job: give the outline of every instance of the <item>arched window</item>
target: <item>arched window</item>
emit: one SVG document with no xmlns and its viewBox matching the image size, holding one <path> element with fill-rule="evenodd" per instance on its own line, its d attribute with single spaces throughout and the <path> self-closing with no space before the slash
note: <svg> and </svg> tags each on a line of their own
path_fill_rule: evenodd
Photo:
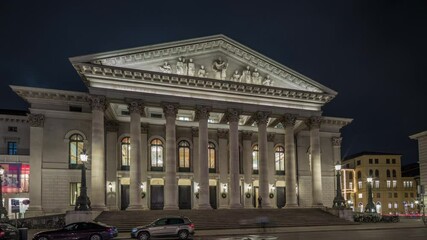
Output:
<svg viewBox="0 0 427 240">
<path fill-rule="evenodd" d="M 160 139 L 156 138 L 157 139 L 153 139 L 150 143 L 150 147 L 151 163 L 151 171 L 163 171 L 163 162 L 164 164 L 163 155 L 163 143 Z"/>
<path fill-rule="evenodd" d="M 359 170 L 357 173 L 357 179 L 361 179 L 362 177 L 361 172 Z"/>
<path fill-rule="evenodd" d="M 82 153 L 84 147 L 84 143 L 82 135 L 78 134 L 74 134 L 70 136 L 69 141 L 69 162 L 70 168 L 76 168 L 80 163 L 81 165 L 80 154 L 81 153 Z"/>
<path fill-rule="evenodd" d="M 253 172 L 254 174 L 258 174 L 259 166 L 259 150 L 258 145 L 255 145 L 253 148 L 252 156 L 253 158 Z"/>
<path fill-rule="evenodd" d="M 369 177 L 373 177 L 373 170 L 371 169 L 369 169 L 369 174 L 368 175 Z"/>
<path fill-rule="evenodd" d="M 284 153 L 285 151 L 283 147 L 281 146 L 277 146 L 275 150 L 275 162 L 276 174 L 279 175 L 284 175 L 285 171 L 284 167 L 285 157 Z"/>
<path fill-rule="evenodd" d="M 390 170 L 387 169 L 386 174 L 388 179 L 389 178 L 391 177 Z"/>
<path fill-rule="evenodd" d="M 375 171 L 375 177 L 378 178 L 379 178 L 379 170 L 377 168 Z"/>
<path fill-rule="evenodd" d="M 184 140 L 183 140 L 179 142 L 178 147 L 178 157 L 179 171 L 184 172 L 189 172 L 190 170 L 190 145 L 188 141 Z"/>
<path fill-rule="evenodd" d="M 397 174 L 396 176 L 396 170 L 392 170 L 393 176 L 393 178 L 396 178 Z"/>
<path fill-rule="evenodd" d="M 128 137 L 124 137 L 121 141 L 121 169 L 124 170 L 129 170 L 130 164 L 130 138 Z"/>
<path fill-rule="evenodd" d="M 208 148 L 208 160 L 209 172 L 214 173 L 216 172 L 216 148 L 214 143 L 210 142 L 209 141 Z"/>
</svg>

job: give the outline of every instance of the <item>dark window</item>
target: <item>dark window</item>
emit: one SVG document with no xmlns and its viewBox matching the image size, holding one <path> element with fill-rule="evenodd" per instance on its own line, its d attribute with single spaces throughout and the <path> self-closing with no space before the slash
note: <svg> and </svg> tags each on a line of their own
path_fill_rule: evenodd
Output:
<svg viewBox="0 0 427 240">
<path fill-rule="evenodd" d="M 130 115 L 130 112 L 126 110 L 122 110 L 121 113 L 121 115 Z"/>
<path fill-rule="evenodd" d="M 386 159 L 386 164 L 390 164 L 390 159 Z"/>
<path fill-rule="evenodd" d="M 352 181 L 353 177 L 353 173 L 351 172 L 349 172 L 349 179 L 351 179 Z"/>
<path fill-rule="evenodd" d="M 398 198 L 398 193 L 396 191 L 394 194 L 394 198 Z"/>
<path fill-rule="evenodd" d="M 371 169 L 369 169 L 369 174 L 368 175 L 369 177 L 373 177 L 374 175 L 373 174 L 373 170 Z"/>
<path fill-rule="evenodd" d="M 378 178 L 379 178 L 379 170 L 375 170 L 375 177 Z"/>
<path fill-rule="evenodd" d="M 375 159 L 375 164 L 378 164 L 379 163 L 379 159 Z"/>
<path fill-rule="evenodd" d="M 410 197 L 413 198 L 414 197 L 414 193 L 410 193 Z"/>
<path fill-rule="evenodd" d="M 405 198 L 409 198 L 407 197 L 409 196 L 407 192 L 404 193 Z"/>
<path fill-rule="evenodd" d="M 7 149 L 8 155 L 17 155 L 17 142 L 7 142 L 7 147 L 8 147 Z"/>
<path fill-rule="evenodd" d="M 380 193 L 376 193 L 376 198 L 380 198 L 380 196 L 381 198 Z"/>
<path fill-rule="evenodd" d="M 8 132 L 17 132 L 17 127 L 15 126 L 8 126 Z"/>
<path fill-rule="evenodd" d="M 387 169 L 386 174 L 388 179 L 389 178 L 391 177 L 390 170 Z"/>
<path fill-rule="evenodd" d="M 357 165 L 360 165 L 361 163 L 361 161 L 359 160 L 357 160 Z"/>
<path fill-rule="evenodd" d="M 373 159 L 369 159 L 369 164 L 373 164 Z"/>
<path fill-rule="evenodd" d="M 82 107 L 78 106 L 69 106 L 69 111 L 74 112 L 82 112 Z"/>
<path fill-rule="evenodd" d="M 360 179 L 361 179 L 362 175 L 361 177 L 361 172 L 359 170 L 357 173 L 357 178 Z"/>
<path fill-rule="evenodd" d="M 393 176 L 394 178 L 398 175 L 396 175 L 396 170 L 393 170 Z"/>
<path fill-rule="evenodd" d="M 396 164 L 396 159 L 392 159 L 392 164 Z"/>
<path fill-rule="evenodd" d="M 150 114 L 152 118 L 162 118 L 162 114 L 152 113 Z"/>
</svg>

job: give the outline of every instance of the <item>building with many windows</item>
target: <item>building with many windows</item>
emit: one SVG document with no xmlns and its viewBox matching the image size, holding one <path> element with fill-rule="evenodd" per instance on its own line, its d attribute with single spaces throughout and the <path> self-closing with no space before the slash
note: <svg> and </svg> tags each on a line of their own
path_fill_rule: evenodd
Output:
<svg viewBox="0 0 427 240">
<path fill-rule="evenodd" d="M 418 190 L 418 195 L 420 202 L 421 205 L 424 204 L 424 207 L 427 202 L 426 189 L 425 191 L 427 184 L 427 131 L 424 131 L 410 136 L 411 139 L 416 140 L 418 141 L 419 161 L 418 159 L 419 166 L 419 170 L 420 186 Z"/>
<path fill-rule="evenodd" d="M 367 177 L 373 177 L 372 186 L 373 200 L 378 213 L 387 214 L 409 214 L 419 212 L 415 201 L 417 198 L 416 192 L 417 186 L 414 177 L 402 177 L 401 170 L 401 154 L 373 152 L 362 152 L 347 157 L 342 161 L 343 167 L 343 190 L 345 198 L 354 211 L 363 212 L 368 202 L 368 186 Z"/>
<path fill-rule="evenodd" d="M 70 58 L 71 63 L 87 87 L 88 92 L 78 92 L 18 86 L 11 86 L 12 90 L 30 104 L 30 114 L 19 125 L 5 124 L 23 133 L 15 149 L 28 148 L 31 152 L 22 158 L 30 165 L 29 192 L 30 205 L 27 214 L 32 215 L 57 212 L 73 209 L 80 187 L 80 154 L 85 148 L 89 155 L 88 172 L 88 190 L 92 209 L 99 210 L 252 208 L 257 207 L 259 197 L 264 208 L 331 206 L 335 193 L 334 164 L 341 159 L 341 139 L 340 129 L 350 123 L 351 119 L 322 116 L 322 107 L 336 96 L 336 92 L 222 35 Z M 15 136 L 9 132 L 3 137 Z M 6 162 L 2 155 L 0 164 Z"/>
</svg>

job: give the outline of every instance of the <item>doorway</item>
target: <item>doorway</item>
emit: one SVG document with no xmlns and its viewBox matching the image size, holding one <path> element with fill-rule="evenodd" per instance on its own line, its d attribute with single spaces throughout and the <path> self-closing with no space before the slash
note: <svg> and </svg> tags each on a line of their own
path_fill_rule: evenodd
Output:
<svg viewBox="0 0 427 240">
<path fill-rule="evenodd" d="M 120 209 L 122 210 L 126 210 L 129 205 L 129 185 L 121 185 L 121 205 Z"/>
<path fill-rule="evenodd" d="M 150 204 L 151 207 L 149 208 L 152 210 L 162 210 L 164 206 L 164 186 L 162 185 L 152 185 L 150 189 L 151 189 L 150 192 L 151 199 Z"/>
<path fill-rule="evenodd" d="M 209 192 L 210 204 L 213 209 L 217 209 L 217 187 L 215 186 L 209 186 Z"/>
<path fill-rule="evenodd" d="M 184 186 L 180 185 L 179 188 L 179 209 L 191 209 L 191 186 Z"/>
<path fill-rule="evenodd" d="M 284 187 L 276 187 L 277 201 L 277 207 L 279 208 L 283 208 L 286 204 L 286 188 Z"/>
</svg>

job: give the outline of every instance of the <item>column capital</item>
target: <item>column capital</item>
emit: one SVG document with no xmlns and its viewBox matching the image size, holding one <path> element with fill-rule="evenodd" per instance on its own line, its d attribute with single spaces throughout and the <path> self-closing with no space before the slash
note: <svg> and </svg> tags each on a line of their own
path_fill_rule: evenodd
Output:
<svg viewBox="0 0 427 240">
<path fill-rule="evenodd" d="M 267 136 L 267 141 L 269 142 L 273 142 L 275 138 L 275 133 L 268 133 Z"/>
<path fill-rule="evenodd" d="M 218 138 L 222 138 L 224 139 L 225 137 L 225 140 L 228 136 L 228 130 L 224 129 L 219 129 L 217 130 Z"/>
<path fill-rule="evenodd" d="M 106 129 L 106 131 L 111 132 L 118 132 L 119 126 L 118 122 L 117 121 L 113 121 L 109 120 L 111 121 L 106 121 L 105 125 Z"/>
<path fill-rule="evenodd" d="M 331 140 L 333 146 L 335 147 L 339 147 L 341 146 L 342 138 L 343 137 L 332 137 Z"/>
<path fill-rule="evenodd" d="M 288 114 L 283 114 L 285 115 L 281 118 L 281 122 L 283 126 L 283 127 L 292 126 L 292 127 L 295 126 L 297 115 L 293 114 L 286 113 Z"/>
<path fill-rule="evenodd" d="M 175 103 L 163 102 L 162 105 L 163 111 L 165 115 L 165 117 L 171 117 L 176 118 L 176 117 L 178 110 L 179 104 Z"/>
<path fill-rule="evenodd" d="M 210 111 L 213 109 L 209 106 L 196 105 L 195 116 L 195 121 L 203 119 L 208 119 L 210 114 Z"/>
<path fill-rule="evenodd" d="M 227 109 L 226 113 L 225 111 L 225 116 L 224 116 L 228 121 L 229 122 L 237 122 L 241 119 L 240 118 L 241 111 L 237 109 L 235 109 L 229 108 L 231 109 Z"/>
<path fill-rule="evenodd" d="M 270 112 L 260 111 L 256 111 L 258 112 L 255 112 L 252 116 L 255 121 L 258 125 L 261 124 L 267 124 L 268 122 L 268 120 L 271 114 Z"/>
<path fill-rule="evenodd" d="M 144 114 L 144 108 L 145 110 L 144 102 L 141 100 L 137 100 L 129 99 L 128 101 L 127 99 L 128 109 L 130 113 L 138 113 L 143 116 Z"/>
<path fill-rule="evenodd" d="M 142 123 L 141 126 L 141 134 L 147 134 L 149 129 L 149 124 L 147 123 Z"/>
<path fill-rule="evenodd" d="M 314 116 L 307 119 L 306 123 L 307 125 L 310 129 L 315 128 L 320 128 L 321 122 L 323 118 L 320 116 Z"/>
<path fill-rule="evenodd" d="M 30 127 L 42 127 L 44 126 L 44 122 L 45 118 L 43 114 L 29 114 L 28 117 L 28 121 L 30 125 Z"/>
<path fill-rule="evenodd" d="M 92 110 L 94 110 L 105 111 L 107 107 L 106 98 L 105 96 L 99 95 L 90 95 L 88 98 L 90 106 L 91 106 Z"/>
<path fill-rule="evenodd" d="M 252 138 L 253 132 L 251 131 L 242 131 L 242 136 L 243 140 L 251 140 Z"/>
<path fill-rule="evenodd" d="M 198 137 L 199 135 L 199 128 L 197 127 L 192 127 L 191 131 L 192 129 L 192 137 Z"/>
</svg>

